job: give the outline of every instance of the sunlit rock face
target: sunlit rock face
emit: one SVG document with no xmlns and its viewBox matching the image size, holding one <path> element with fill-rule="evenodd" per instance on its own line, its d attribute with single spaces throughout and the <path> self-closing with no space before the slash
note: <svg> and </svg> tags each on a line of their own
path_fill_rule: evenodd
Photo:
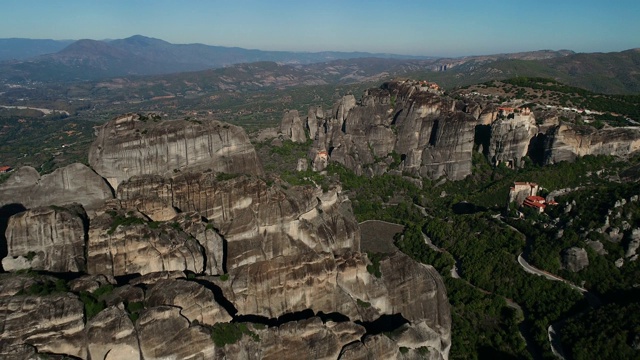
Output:
<svg viewBox="0 0 640 360">
<path fill-rule="evenodd" d="M 384 84 L 381 88 L 367 90 L 361 100 L 357 103 L 353 95 L 348 95 L 336 103 L 330 116 L 321 121 L 315 119 L 308 122 L 309 126 L 317 123 L 317 128 L 309 133 L 315 133 L 314 147 L 310 155 L 315 171 L 323 170 L 328 160 L 338 162 L 360 174 L 371 175 L 379 175 L 390 171 L 410 173 L 414 175 L 434 179 L 444 177 L 455 180 L 463 178 L 471 173 L 471 160 L 475 130 L 477 120 L 473 115 L 461 110 L 455 100 L 427 91 L 419 82 L 405 81 L 394 81 Z"/>
<path fill-rule="evenodd" d="M 491 124 L 491 134 L 488 155 L 489 159 L 494 166 L 503 163 L 512 168 L 523 166 L 523 160 L 527 155 L 529 151 L 531 140 L 539 133 L 533 115 L 529 114 L 527 115 L 517 115 L 511 118 L 497 120 Z"/>
<path fill-rule="evenodd" d="M 75 163 L 56 170 L 49 174 L 40 176 L 34 168 L 26 166 L 16 170 L 6 182 L 0 185 L 0 207 L 9 204 L 20 204 L 26 208 L 54 205 L 60 206 L 72 203 L 78 203 L 88 210 L 101 206 L 104 201 L 114 197 L 108 183 L 86 165 Z"/>
<path fill-rule="evenodd" d="M 206 218 L 212 228 L 217 230 L 226 243 L 226 266 L 228 270 L 244 265 L 283 256 L 298 255 L 310 252 L 337 252 L 359 249 L 359 229 L 346 198 L 337 189 L 324 193 L 319 189 L 307 187 L 294 187 L 286 189 L 278 185 L 269 186 L 260 179 L 242 176 L 219 182 L 215 173 L 186 173 L 167 178 L 152 176 L 136 178 L 122 184 L 117 195 L 125 201 L 154 195 L 169 205 L 182 211 L 195 212 Z"/>
<path fill-rule="evenodd" d="M 211 169 L 217 172 L 233 173 L 262 174 L 262 168 L 247 135 L 242 128 L 213 120 L 161 120 L 153 115 L 143 116 L 136 114 L 130 114 L 113 119 L 97 129 L 97 138 L 92 145 L 89 152 L 89 162 L 93 169 L 108 181 L 115 190 L 122 181 L 135 175 L 150 174 L 164 175 L 187 169 Z"/>
<path fill-rule="evenodd" d="M 279 132 L 287 139 L 297 143 L 304 143 L 307 139 L 306 137 L 304 125 L 301 119 L 297 110 L 290 110 L 286 111 L 284 115 L 280 125 Z"/>
<path fill-rule="evenodd" d="M 25 269 L 41 270 L 55 272 L 81 272 L 86 270 L 85 245 L 85 228 L 86 214 L 80 205 L 63 207 L 44 207 L 34 208 L 9 217 L 6 233 L 8 256 L 1 260 L 5 271 Z"/>
<path fill-rule="evenodd" d="M 117 209 L 110 209 L 92 219 L 88 234 L 87 253 L 87 271 L 91 274 L 102 274 L 116 276 L 132 274 L 145 274 L 162 271 L 182 271 L 187 270 L 201 274 L 204 270 L 204 250 L 197 240 L 175 226 L 171 223 L 163 223 L 157 224 L 147 222 L 142 214 Z"/>
<path fill-rule="evenodd" d="M 63 293 L 44 296 L 20 296 L 0 298 L 0 321 L 3 346 L 11 345 L 16 346 L 27 344 L 33 346 L 40 352 L 47 352 L 57 354 L 65 354 L 86 359 L 86 350 L 84 338 L 84 311 L 83 304 L 76 295 Z"/>
<path fill-rule="evenodd" d="M 544 160 L 545 164 L 550 164 L 562 161 L 572 161 L 579 157 L 587 155 L 609 155 L 625 157 L 631 154 L 636 153 L 640 150 L 640 129 L 636 128 L 618 128 L 606 127 L 599 130 L 590 126 L 583 126 L 568 124 L 561 124 L 549 130 L 544 146 Z"/>
</svg>

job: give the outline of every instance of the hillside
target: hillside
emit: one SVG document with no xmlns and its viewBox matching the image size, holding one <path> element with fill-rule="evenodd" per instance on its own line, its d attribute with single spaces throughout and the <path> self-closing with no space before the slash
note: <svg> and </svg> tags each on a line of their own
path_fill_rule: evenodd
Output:
<svg viewBox="0 0 640 360">
<path fill-rule="evenodd" d="M 632 49 L 627 51 L 607 53 L 575 53 L 543 59 L 533 60 L 524 58 L 516 59 L 500 58 L 482 63 L 474 63 L 468 62 L 449 67 L 446 71 L 422 73 L 423 75 L 449 88 L 479 83 L 494 80 L 500 80 L 519 76 L 552 78 L 563 83 L 596 92 L 610 94 L 635 94 L 640 92 L 640 49 Z"/>
</svg>

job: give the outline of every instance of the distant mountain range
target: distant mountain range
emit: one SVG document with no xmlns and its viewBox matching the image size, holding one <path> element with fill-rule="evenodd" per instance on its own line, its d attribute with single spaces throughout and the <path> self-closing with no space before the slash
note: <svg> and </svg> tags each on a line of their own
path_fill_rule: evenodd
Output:
<svg viewBox="0 0 640 360">
<path fill-rule="evenodd" d="M 34 39 L 12 38 L 7 38 L 3 39 L 0 39 L 0 61 L 15 60 L 23 60 L 46 54 L 58 52 L 74 42 L 73 40 L 52 40 Z"/>
<path fill-rule="evenodd" d="M 253 50 L 234 47 L 211 46 L 200 44 L 172 44 L 162 40 L 137 35 L 124 39 L 104 41 L 89 40 L 67 41 L 16 39 L 0 39 L 0 81 L 9 82 L 39 81 L 44 82 L 58 82 L 100 80 L 117 77 L 173 74 L 231 67 L 238 64 L 261 63 L 257 68 L 291 77 L 292 81 L 282 78 L 272 83 L 310 84 L 329 83 L 348 83 L 378 80 L 396 76 L 424 77 L 438 82 L 446 88 L 520 76 L 548 77 L 572 85 L 603 93 L 640 93 L 640 49 L 611 53 L 578 53 L 568 50 L 547 50 L 454 58 L 441 58 L 358 52 L 297 52 Z M 248 74 L 256 72 L 242 66 L 230 71 L 233 75 L 228 78 L 244 78 L 244 82 L 271 83 L 260 76 L 253 79 Z M 287 66 L 273 70 L 274 63 Z"/>
<path fill-rule="evenodd" d="M 24 79 L 44 81 L 92 80 L 117 76 L 163 74 L 219 68 L 236 64 L 269 61 L 287 64 L 309 64 L 342 59 L 365 58 L 373 57 L 378 58 L 412 60 L 429 59 L 431 57 L 359 52 L 298 52 L 253 50 L 234 47 L 211 46 L 200 44 L 172 44 L 162 40 L 137 35 L 124 39 L 107 41 L 87 40 L 80 40 L 73 42 L 65 42 L 49 40 L 13 39 L 0 39 L 2 47 L 0 70 L 0 78 L 9 79 Z"/>
</svg>

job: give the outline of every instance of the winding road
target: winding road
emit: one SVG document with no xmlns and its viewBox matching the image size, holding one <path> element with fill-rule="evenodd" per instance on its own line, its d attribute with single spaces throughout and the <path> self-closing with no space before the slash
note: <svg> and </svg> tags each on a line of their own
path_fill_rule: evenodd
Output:
<svg viewBox="0 0 640 360">
<path fill-rule="evenodd" d="M 576 285 L 569 281 L 557 276 L 543 270 L 537 268 L 529 264 L 524 258 L 521 252 L 518 256 L 518 262 L 525 271 L 529 273 L 544 277 L 550 280 L 555 281 L 560 281 L 565 283 L 574 289 L 582 293 L 588 293 L 588 290 L 582 287 Z"/>
<path fill-rule="evenodd" d="M 551 281 L 559 281 L 565 283 L 573 289 L 582 293 L 592 307 L 597 307 L 601 305 L 600 299 L 595 295 L 586 289 L 558 276 L 533 266 L 527 262 L 522 253 L 520 253 L 517 259 L 520 266 L 528 273 L 543 277 Z M 559 335 L 553 325 L 559 325 L 561 326 L 564 321 L 560 321 L 554 324 L 550 324 L 547 330 L 551 349 L 554 355 L 560 359 L 565 360 L 564 351 L 563 351 Z M 501 216 L 496 218 L 508 227 L 522 235 L 527 243 L 528 241 L 527 236 L 514 227 L 506 223 Z"/>
</svg>

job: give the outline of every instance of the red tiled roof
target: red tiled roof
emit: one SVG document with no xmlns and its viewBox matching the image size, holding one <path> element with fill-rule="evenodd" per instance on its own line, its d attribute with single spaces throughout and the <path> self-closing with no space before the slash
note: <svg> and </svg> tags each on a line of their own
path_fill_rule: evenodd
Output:
<svg viewBox="0 0 640 360">
<path fill-rule="evenodd" d="M 9 166 L 0 166 L 0 172 L 5 172 L 11 169 L 11 167 Z"/>
<path fill-rule="evenodd" d="M 545 204 L 540 203 L 536 202 L 530 202 L 525 200 L 525 202 L 523 204 L 524 206 L 540 208 L 545 208 Z"/>
</svg>

